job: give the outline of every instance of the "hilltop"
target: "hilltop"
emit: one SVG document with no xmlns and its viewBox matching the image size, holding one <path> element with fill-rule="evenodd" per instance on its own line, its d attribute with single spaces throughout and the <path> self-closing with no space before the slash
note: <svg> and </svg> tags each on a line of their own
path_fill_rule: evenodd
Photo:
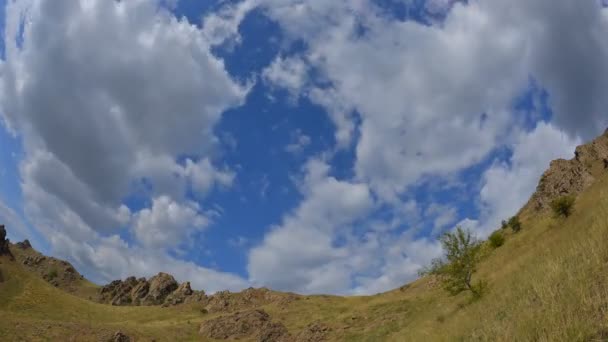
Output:
<svg viewBox="0 0 608 342">
<path fill-rule="evenodd" d="M 191 289 L 189 282 L 179 283 L 169 274 L 161 273 L 149 279 L 129 278 L 101 286 L 88 282 L 70 263 L 39 254 L 27 241 L 13 244 L 6 240 L 4 229 L 0 230 L 0 334 L 5 340 L 118 341 L 235 340 L 260 341 L 423 341 L 479 340 L 484 341 L 591 341 L 608 340 L 608 240 L 608 131 L 595 140 L 576 149 L 573 160 L 555 160 L 542 177 L 535 192 L 519 213 L 522 229 L 518 233 L 497 227 L 505 239 L 505 244 L 495 249 L 485 244 L 486 253 L 473 277 L 487 281 L 489 287 L 482 298 L 474 301 L 465 293 L 449 296 L 434 277 L 426 276 L 392 291 L 372 296 L 349 297 L 327 296 L 307 296 L 262 289 L 248 289 L 240 293 L 222 292 L 211 295 Z M 556 218 L 548 209 L 552 200 L 563 195 L 577 196 L 573 214 L 567 218 Z"/>
</svg>

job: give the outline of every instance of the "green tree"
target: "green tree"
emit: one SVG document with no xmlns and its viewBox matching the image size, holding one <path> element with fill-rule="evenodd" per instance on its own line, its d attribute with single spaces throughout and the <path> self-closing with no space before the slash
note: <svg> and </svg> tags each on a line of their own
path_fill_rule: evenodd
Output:
<svg viewBox="0 0 608 342">
<path fill-rule="evenodd" d="M 558 217 L 564 217 L 566 218 L 570 216 L 575 202 L 575 197 L 571 195 L 565 195 L 567 196 L 562 196 L 555 199 L 550 203 L 551 208 L 554 214 Z"/>
<path fill-rule="evenodd" d="M 458 227 L 455 232 L 449 232 L 444 234 L 440 239 L 445 254 L 443 258 L 433 260 L 432 265 L 422 273 L 435 275 L 440 278 L 445 288 L 450 294 L 455 295 L 464 291 L 471 291 L 474 298 L 481 297 L 484 283 L 480 281 L 475 284 L 472 281 L 472 277 L 476 270 L 480 257 L 481 243 L 473 237 L 470 231 Z"/>
</svg>

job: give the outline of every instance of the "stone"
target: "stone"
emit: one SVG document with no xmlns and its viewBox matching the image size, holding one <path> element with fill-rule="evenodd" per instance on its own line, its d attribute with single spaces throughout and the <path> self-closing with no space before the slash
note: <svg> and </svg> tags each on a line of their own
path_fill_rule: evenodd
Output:
<svg viewBox="0 0 608 342">
<path fill-rule="evenodd" d="M 170 275 L 166 273 L 161 272 L 149 280 L 149 290 L 142 302 L 145 305 L 159 305 L 163 304 L 165 300 L 171 293 L 177 289 L 179 285 L 175 279 Z"/>
<path fill-rule="evenodd" d="M 6 239 L 6 230 L 4 225 L 0 225 L 0 256 L 5 255 L 3 256 L 8 256 L 11 260 L 15 260 L 11 252 L 9 247 L 10 243 L 8 239 Z"/>
<path fill-rule="evenodd" d="M 112 336 L 111 341 L 114 342 L 129 342 L 131 341 L 130 337 L 126 335 L 120 331 L 118 331 Z"/>
<path fill-rule="evenodd" d="M 226 316 L 222 316 L 206 321 L 202 323 L 199 332 L 201 335 L 207 338 L 222 340 L 231 339 L 231 340 L 244 339 L 267 342 L 290 341 L 292 340 L 286 328 L 283 324 L 277 322 L 273 322 L 269 314 L 262 310 L 249 310 L 251 311 L 239 312 Z"/>
<path fill-rule="evenodd" d="M 185 282 L 180 284 L 178 288 L 170 294 L 167 297 L 165 301 L 164 306 L 175 305 L 179 304 L 184 303 L 186 299 L 194 293 L 191 287 L 190 282 Z"/>
<path fill-rule="evenodd" d="M 29 240 L 25 239 L 27 240 L 25 240 L 21 242 L 17 242 L 16 245 L 19 248 L 23 250 L 27 249 L 31 249 L 32 247 L 32 246 Z"/>
</svg>

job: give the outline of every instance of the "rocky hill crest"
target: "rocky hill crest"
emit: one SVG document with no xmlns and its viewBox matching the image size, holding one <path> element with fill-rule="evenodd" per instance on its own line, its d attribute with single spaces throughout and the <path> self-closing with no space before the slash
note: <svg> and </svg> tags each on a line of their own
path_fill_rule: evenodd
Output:
<svg viewBox="0 0 608 342">
<path fill-rule="evenodd" d="M 575 157 L 569 160 L 559 159 L 552 161 L 549 168 L 542 176 L 537 187 L 535 192 L 527 203 L 522 209 L 522 212 L 535 212 L 547 210 L 552 200 L 558 197 L 566 195 L 577 195 L 592 185 L 597 178 L 602 174 L 608 172 L 608 128 L 603 135 L 588 143 L 577 147 L 575 151 Z"/>
</svg>

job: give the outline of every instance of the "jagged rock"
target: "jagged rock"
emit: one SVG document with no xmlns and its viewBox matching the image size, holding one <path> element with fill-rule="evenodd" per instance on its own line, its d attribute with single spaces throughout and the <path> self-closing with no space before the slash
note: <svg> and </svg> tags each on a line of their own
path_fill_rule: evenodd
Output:
<svg viewBox="0 0 608 342">
<path fill-rule="evenodd" d="M 189 296 L 185 298 L 184 303 L 207 303 L 209 299 L 205 292 L 201 290 L 202 291 L 193 291 L 192 295 Z"/>
<path fill-rule="evenodd" d="M 166 273 L 161 272 L 149 280 L 149 290 L 142 302 L 145 305 L 158 305 L 162 304 L 169 295 L 178 288 L 178 284 L 176 280 L 170 275 Z"/>
<path fill-rule="evenodd" d="M 180 284 L 178 288 L 167 296 L 165 300 L 164 306 L 175 305 L 179 304 L 184 303 L 186 299 L 194 293 L 194 292 L 191 288 L 190 282 L 185 282 Z"/>
<path fill-rule="evenodd" d="M 538 211 L 547 209 L 553 199 L 566 195 L 577 195 L 593 184 L 596 178 L 607 171 L 608 166 L 608 131 L 590 143 L 576 147 L 575 156 L 572 160 L 559 159 L 552 161 L 548 170 L 543 174 L 535 192 L 526 205 L 523 210 L 529 210 Z"/>
<path fill-rule="evenodd" d="M 271 303 L 277 303 L 280 307 L 284 307 L 295 300 L 300 299 L 297 295 L 286 293 L 281 293 L 272 291 L 266 288 L 261 288 L 257 289 L 253 288 L 249 288 L 239 293 L 233 293 L 229 291 L 220 291 L 209 297 L 206 308 L 209 312 L 234 311 L 257 307 Z"/>
<path fill-rule="evenodd" d="M 131 341 L 130 337 L 126 335 L 120 331 L 117 331 L 112 337 L 111 342 L 129 342 Z"/>
<path fill-rule="evenodd" d="M 100 300 L 103 302 L 108 302 L 109 304 L 118 306 L 131 304 L 133 301 L 131 294 L 132 289 L 138 284 L 138 282 L 135 277 L 129 277 L 123 281 L 119 280 L 112 281 L 109 285 L 103 286 L 100 290 Z"/>
<path fill-rule="evenodd" d="M 327 335 L 331 332 L 331 328 L 325 324 L 320 322 L 316 322 L 309 325 L 296 336 L 295 340 L 299 342 L 317 342 L 326 341 Z"/>
<path fill-rule="evenodd" d="M 231 315 L 218 317 L 202 323 L 199 332 L 202 335 L 207 338 L 224 340 L 227 339 L 253 339 L 257 341 L 292 341 L 291 337 L 283 324 L 277 322 L 273 322 L 270 316 L 264 310 L 250 310 L 252 311 L 238 312 Z"/>
<path fill-rule="evenodd" d="M 8 239 L 6 239 L 6 232 L 5 227 L 4 225 L 0 225 L 0 256 L 4 255 L 8 256 L 12 259 L 15 259 L 14 258 L 10 250 L 10 243 Z"/>
<path fill-rule="evenodd" d="M 40 264 L 46 260 L 46 257 L 38 255 L 34 256 L 27 256 L 22 262 L 24 265 L 29 266 L 36 266 Z"/>
<path fill-rule="evenodd" d="M 28 249 L 32 248 L 30 241 L 26 239 L 27 240 L 25 240 L 21 242 L 17 242 L 16 245 L 18 248 L 23 249 Z"/>
<path fill-rule="evenodd" d="M 131 293 L 132 302 L 137 305 L 141 305 L 141 301 L 145 298 L 149 291 L 150 284 L 147 282 L 145 278 L 139 278 L 136 285 L 132 288 Z"/>
<path fill-rule="evenodd" d="M 187 302 L 204 301 L 207 297 L 203 291 L 192 291 L 189 281 L 179 285 L 171 275 L 162 272 L 148 280 L 141 278 L 130 277 L 124 280 L 115 280 L 101 288 L 98 295 L 98 301 L 104 303 L 121 306 L 128 305 L 161 305 L 166 306 L 175 305 Z"/>
</svg>

